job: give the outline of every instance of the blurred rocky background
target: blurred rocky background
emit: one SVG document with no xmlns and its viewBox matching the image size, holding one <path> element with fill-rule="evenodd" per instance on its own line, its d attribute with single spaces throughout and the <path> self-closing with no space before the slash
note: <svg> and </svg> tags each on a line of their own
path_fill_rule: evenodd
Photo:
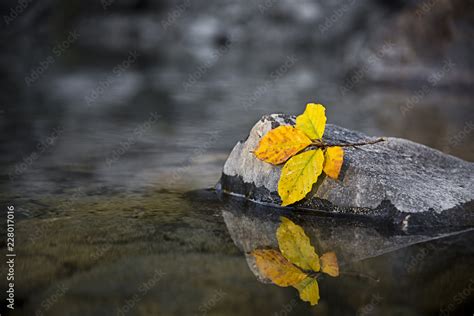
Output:
<svg viewBox="0 0 474 316">
<path fill-rule="evenodd" d="M 77 180 L 77 175 L 97 181 L 128 182 L 161 184 L 171 177 L 173 186 L 208 186 L 217 181 L 224 158 L 236 141 L 245 137 L 249 129 L 262 114 L 278 112 L 299 113 L 310 100 L 327 105 L 329 122 L 370 134 L 404 137 L 471 161 L 474 157 L 474 113 L 473 108 L 474 58 L 474 2 L 466 0 L 399 0 L 393 1 L 369 0 L 315 1 L 306 0 L 216 1 L 103 0 L 99 1 L 8 0 L 1 2 L 0 117 L 4 179 L 13 177 L 32 183 L 64 179 L 65 174 L 55 175 L 54 171 L 60 169 Z M 58 128 L 61 134 L 21 172 L 19 164 L 32 153 L 38 153 L 38 143 L 45 142 Z M 152 113 L 160 118 L 141 134 L 135 137 L 133 131 L 149 119 Z M 170 173 L 170 168 L 186 169 L 179 175 Z"/>
</svg>

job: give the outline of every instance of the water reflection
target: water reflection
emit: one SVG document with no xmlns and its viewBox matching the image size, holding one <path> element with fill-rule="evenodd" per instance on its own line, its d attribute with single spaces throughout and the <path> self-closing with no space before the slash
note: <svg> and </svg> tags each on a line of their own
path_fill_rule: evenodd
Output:
<svg viewBox="0 0 474 316">
<path fill-rule="evenodd" d="M 448 307 L 451 312 L 468 311 L 474 304 L 466 297 L 453 305 L 454 298 L 466 288 L 474 277 L 471 266 L 474 262 L 474 254 L 468 245 L 474 241 L 474 230 L 455 231 L 407 232 L 380 222 L 373 222 L 362 218 L 342 216 L 329 216 L 323 213 L 291 212 L 259 205 L 239 199 L 223 197 L 224 202 L 222 208 L 223 218 L 232 239 L 237 246 L 245 255 L 249 267 L 258 280 L 264 283 L 272 283 L 281 286 L 294 286 L 300 276 L 295 274 L 294 265 L 307 273 L 312 269 L 304 269 L 282 251 L 281 236 L 282 223 L 291 223 L 308 237 L 308 241 L 318 254 L 333 253 L 337 259 L 340 275 L 336 278 L 327 277 L 325 273 L 309 273 L 316 278 L 319 289 L 320 299 L 317 306 L 313 307 L 325 314 L 351 314 L 358 313 L 391 314 L 398 311 L 404 314 L 440 313 Z M 307 295 L 301 298 L 314 304 Z M 287 267 L 286 272 L 281 266 Z"/>
<path fill-rule="evenodd" d="M 278 228 L 276 234 L 278 242 L 279 250 L 271 249 L 256 249 L 252 251 L 250 260 L 254 259 L 256 268 L 260 275 L 260 278 L 265 278 L 277 285 L 283 287 L 292 286 L 298 290 L 301 300 L 309 302 L 312 305 L 316 305 L 319 300 L 319 287 L 317 281 L 324 273 L 334 277 L 339 276 L 339 268 L 335 252 L 328 252 L 319 257 L 302 227 L 285 217 L 281 217 L 281 223 Z"/>
</svg>

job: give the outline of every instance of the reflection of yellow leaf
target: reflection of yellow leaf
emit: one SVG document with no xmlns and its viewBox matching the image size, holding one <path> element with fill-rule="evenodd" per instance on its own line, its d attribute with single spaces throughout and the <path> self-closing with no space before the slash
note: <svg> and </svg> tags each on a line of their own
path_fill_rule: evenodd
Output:
<svg viewBox="0 0 474 316">
<path fill-rule="evenodd" d="M 262 275 L 271 280 L 275 284 L 284 287 L 297 284 L 306 278 L 307 275 L 291 263 L 278 251 L 270 249 L 257 249 L 252 252 L 252 254 L 255 258 L 257 267 Z"/>
<path fill-rule="evenodd" d="M 276 234 L 278 241 L 280 250 L 284 257 L 292 263 L 305 270 L 311 270 L 318 272 L 320 268 L 319 258 L 310 242 L 309 238 L 301 227 L 285 217 L 281 217 L 282 222 L 277 230 Z"/>
<path fill-rule="evenodd" d="M 343 161 L 344 152 L 342 148 L 337 146 L 333 146 L 335 147 L 328 147 L 325 152 L 325 159 L 323 171 L 330 177 L 334 179 L 337 179 L 339 175 Z"/>
<path fill-rule="evenodd" d="M 291 126 L 281 126 L 269 131 L 261 140 L 255 152 L 256 157 L 259 159 L 272 164 L 281 164 L 311 144 L 311 141 L 302 131 L 298 130 Z"/>
<path fill-rule="evenodd" d="M 339 268 L 337 258 L 335 253 L 333 252 L 330 252 L 323 254 L 320 259 L 321 261 L 321 271 L 331 276 L 335 277 L 339 276 Z"/>
<path fill-rule="evenodd" d="M 312 139 L 321 139 L 324 133 L 326 122 L 325 109 L 323 105 L 319 104 L 310 103 L 308 104 L 304 113 L 300 115 L 296 118 L 296 128 L 306 133 L 306 135 Z"/>
<path fill-rule="evenodd" d="M 278 193 L 282 200 L 282 206 L 289 205 L 304 198 L 307 193 L 311 191 L 313 185 L 317 180 L 322 171 L 323 167 L 324 156 L 321 149 L 310 150 L 293 157 L 286 163 L 282 170 L 278 186 Z"/>
<path fill-rule="evenodd" d="M 319 296 L 319 289 L 317 281 L 318 280 L 308 277 L 301 282 L 293 286 L 299 291 L 300 297 L 303 301 L 310 302 L 311 305 L 316 305 L 318 302 L 320 297 Z"/>
<path fill-rule="evenodd" d="M 305 233 L 302 227 L 296 224 L 287 218 L 281 216 L 281 223 L 277 230 L 276 235 L 279 245 L 280 251 L 269 249 L 256 249 L 251 253 L 255 258 L 256 265 L 259 271 L 264 277 L 269 279 L 275 284 L 283 287 L 292 286 L 298 290 L 301 300 L 308 302 L 312 305 L 318 304 L 320 298 L 317 278 L 322 272 L 334 277 L 339 276 L 339 268 L 337 258 L 335 252 L 329 252 L 324 254 L 319 258 L 308 237 Z"/>
</svg>

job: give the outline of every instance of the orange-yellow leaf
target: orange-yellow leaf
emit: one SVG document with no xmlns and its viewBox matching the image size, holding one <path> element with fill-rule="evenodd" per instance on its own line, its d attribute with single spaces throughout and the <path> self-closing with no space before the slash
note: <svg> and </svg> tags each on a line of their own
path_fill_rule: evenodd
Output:
<svg viewBox="0 0 474 316">
<path fill-rule="evenodd" d="M 256 265 L 261 274 L 272 281 L 276 285 L 284 287 L 294 285 L 299 283 L 307 277 L 307 275 L 294 265 L 287 260 L 279 251 L 271 249 L 256 249 L 252 253 L 256 260 Z"/>
<path fill-rule="evenodd" d="M 339 276 L 339 268 L 337 258 L 335 253 L 333 252 L 330 252 L 323 254 L 320 259 L 321 263 L 321 271 L 331 276 L 335 277 Z"/>
<path fill-rule="evenodd" d="M 342 148 L 337 146 L 333 146 L 335 147 L 328 147 L 325 151 L 325 159 L 323 172 L 324 170 L 325 174 L 334 179 L 337 179 L 339 175 L 343 162 L 343 160 L 344 152 Z"/>
<path fill-rule="evenodd" d="M 316 305 L 318 302 L 320 297 L 319 294 L 319 287 L 316 279 L 315 279 L 308 277 L 301 282 L 293 286 L 299 291 L 300 297 L 303 301 L 310 302 L 311 305 Z"/>
<path fill-rule="evenodd" d="M 311 144 L 311 140 L 305 135 L 305 133 L 291 126 L 280 126 L 269 131 L 261 140 L 255 152 L 256 157 L 259 159 L 272 164 L 281 164 Z"/>
<path fill-rule="evenodd" d="M 299 115 L 296 119 L 296 128 L 304 132 L 309 138 L 314 139 L 322 139 L 325 130 L 326 120 L 325 109 L 323 105 L 320 104 L 308 103 L 303 114 Z"/>
<path fill-rule="evenodd" d="M 318 256 L 314 248 L 311 244 L 309 238 L 305 233 L 302 227 L 296 224 L 287 218 L 281 216 L 281 223 L 276 233 L 277 238 L 280 250 L 284 257 L 303 270 L 312 270 L 316 272 L 320 271 L 320 264 Z"/>
<path fill-rule="evenodd" d="M 323 169 L 324 156 L 321 149 L 305 151 L 304 152 L 293 157 L 286 163 L 282 170 L 278 185 L 278 191 L 279 195 L 282 200 L 282 206 L 286 206 L 294 203 L 304 198 L 311 190 L 313 185 L 317 180 Z"/>
</svg>

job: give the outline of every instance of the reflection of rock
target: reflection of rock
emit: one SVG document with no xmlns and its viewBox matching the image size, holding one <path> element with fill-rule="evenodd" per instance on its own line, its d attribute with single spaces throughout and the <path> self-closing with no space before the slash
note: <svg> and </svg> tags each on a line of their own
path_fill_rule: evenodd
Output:
<svg viewBox="0 0 474 316">
<path fill-rule="evenodd" d="M 403 231 L 377 222 L 364 221 L 354 217 L 338 215 L 338 218 L 325 216 L 316 216 L 312 213 L 292 212 L 256 204 L 245 200 L 223 196 L 223 217 L 229 232 L 234 242 L 246 255 L 249 268 L 261 282 L 270 283 L 256 268 L 254 258 L 248 253 L 257 248 L 269 248 L 278 249 L 275 233 L 280 223 L 279 216 L 286 216 L 302 227 L 319 255 L 329 251 L 334 251 L 338 258 L 340 269 L 340 276 L 336 278 L 326 277 L 319 282 L 320 288 L 321 302 L 330 306 L 337 306 L 345 311 L 344 315 L 354 315 L 357 310 L 361 308 L 361 302 L 371 302 L 375 295 L 384 298 L 372 306 L 375 315 L 389 314 L 403 302 L 407 302 L 405 313 L 409 315 L 437 313 L 440 307 L 444 307 L 451 303 L 454 296 L 462 291 L 469 283 L 468 279 L 473 261 L 471 245 L 474 237 L 474 230 L 450 234 L 407 234 Z M 452 310 L 461 310 L 471 303 L 465 300 Z M 433 296 L 439 298 L 439 304 L 432 305 Z"/>
<path fill-rule="evenodd" d="M 420 215 L 430 215 L 423 219 L 423 224 L 442 224 L 473 225 L 474 221 L 471 210 L 474 193 L 474 184 L 472 176 L 474 172 L 474 164 L 453 157 L 419 144 L 396 138 L 387 138 L 385 142 L 356 148 L 346 148 L 344 164 L 339 181 L 322 177 L 308 198 L 296 205 L 301 207 L 338 213 L 350 213 L 389 218 L 396 222 L 409 226 L 416 224 Z M 294 117 L 283 115 L 270 115 L 263 118 L 254 126 L 247 140 L 236 145 L 225 164 L 222 177 L 218 187 L 226 192 L 242 195 L 253 200 L 275 204 L 279 204 L 280 200 L 276 191 L 281 168 L 270 165 L 257 159 L 252 153 L 263 135 L 280 124 L 294 124 Z M 369 136 L 328 124 L 325 137 L 327 143 L 344 142 L 354 143 L 370 140 Z"/>
<path fill-rule="evenodd" d="M 357 218 L 340 215 L 340 218 L 328 217 L 318 217 L 304 215 L 304 221 L 295 218 L 295 223 L 301 226 L 310 239 L 318 254 L 321 255 L 326 252 L 334 251 L 342 265 L 381 255 L 385 253 L 423 241 L 431 239 L 432 236 L 420 234 L 408 234 L 392 226 L 382 225 L 376 222 L 366 221 Z M 278 249 L 278 243 L 276 237 L 276 231 L 280 223 L 280 216 L 291 216 L 291 214 L 283 214 L 279 211 L 272 208 L 251 203 L 244 200 L 229 198 L 223 211 L 223 216 L 231 237 L 239 249 L 246 253 L 250 268 L 255 272 L 253 257 L 248 255 L 252 250 L 268 247 Z"/>
</svg>

